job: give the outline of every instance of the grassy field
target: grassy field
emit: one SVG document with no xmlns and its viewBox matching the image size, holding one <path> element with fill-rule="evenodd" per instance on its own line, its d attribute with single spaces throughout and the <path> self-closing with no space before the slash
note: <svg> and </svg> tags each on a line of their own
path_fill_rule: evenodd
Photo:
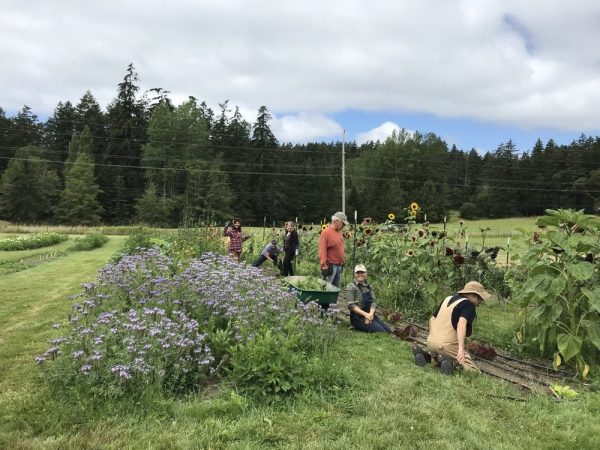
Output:
<svg viewBox="0 0 600 450">
<path fill-rule="evenodd" d="M 240 449 L 266 448 L 341 449 L 355 448 L 376 449 L 414 448 L 459 449 L 465 448 L 591 449 L 600 447 L 600 394 L 583 391 L 577 400 L 560 402 L 541 395 L 525 395 L 509 384 L 482 376 L 462 374 L 446 378 L 433 368 L 419 368 L 413 365 L 409 344 L 383 335 L 373 336 L 342 329 L 339 341 L 328 356 L 329 363 L 343 368 L 347 387 L 334 394 L 324 393 L 316 386 L 297 398 L 270 405 L 252 403 L 225 387 L 190 398 L 161 401 L 144 409 L 135 405 L 116 405 L 112 408 L 92 409 L 63 404 L 52 399 L 41 384 L 33 358 L 47 348 L 46 340 L 57 335 L 51 324 L 64 321 L 70 304 L 66 297 L 79 291 L 80 283 L 92 280 L 97 272 L 120 247 L 125 238 L 112 236 L 106 246 L 93 251 L 72 253 L 28 269 L 0 276 L 0 449 L 58 449 L 105 448 L 160 449 L 183 448 Z M 505 303 L 481 307 L 477 331 L 488 339 L 510 340 L 513 313 Z"/>
</svg>

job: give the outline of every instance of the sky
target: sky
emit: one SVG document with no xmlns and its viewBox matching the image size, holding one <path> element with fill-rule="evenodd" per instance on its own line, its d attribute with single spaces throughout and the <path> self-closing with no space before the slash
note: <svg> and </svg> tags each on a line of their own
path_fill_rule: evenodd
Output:
<svg viewBox="0 0 600 450">
<path fill-rule="evenodd" d="M 273 117 L 271 128 L 280 142 L 316 142 L 385 140 L 395 128 L 434 134 L 463 150 L 491 151 L 511 139 L 519 151 L 530 151 L 538 138 L 566 145 L 583 134 L 600 136 L 600 0 L 287 0 L 26 0 L 0 0 L 0 107 L 11 117 L 26 104 L 43 120 L 52 114 L 59 101 L 76 103 L 89 89 L 104 109 L 114 97 L 129 63 L 134 63 L 142 92 L 157 87 L 165 88 L 176 105 L 193 96 L 215 108 L 226 99 L 238 106 L 248 121 L 254 122 L 259 106 L 266 105 Z"/>
</svg>

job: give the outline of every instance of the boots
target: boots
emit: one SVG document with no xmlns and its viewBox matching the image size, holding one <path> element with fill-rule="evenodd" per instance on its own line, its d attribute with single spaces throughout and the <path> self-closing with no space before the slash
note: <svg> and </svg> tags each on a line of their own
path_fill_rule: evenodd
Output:
<svg viewBox="0 0 600 450">
<path fill-rule="evenodd" d="M 447 375 L 451 375 L 453 372 L 455 368 L 455 363 L 453 359 L 446 356 L 440 356 L 439 360 L 439 364 L 440 370 L 443 374 Z"/>
<path fill-rule="evenodd" d="M 425 352 L 424 350 L 417 346 L 413 346 L 412 350 L 414 357 L 415 364 L 418 366 L 424 366 L 430 362 L 431 362 L 431 356 L 430 354 Z"/>
</svg>

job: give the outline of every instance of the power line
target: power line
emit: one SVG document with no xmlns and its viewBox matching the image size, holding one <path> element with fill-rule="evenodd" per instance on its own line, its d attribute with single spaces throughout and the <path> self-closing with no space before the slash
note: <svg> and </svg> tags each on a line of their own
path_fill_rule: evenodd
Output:
<svg viewBox="0 0 600 450">
<path fill-rule="evenodd" d="M 220 173 L 240 175 L 292 176 L 307 177 L 331 177 L 331 173 L 298 173 L 276 172 L 236 171 L 218 169 L 205 169 L 171 168 L 144 166 L 123 165 L 96 163 L 82 163 L 83 165 L 95 167 L 122 168 L 145 170 L 149 169 L 175 172 L 198 173 Z M 518 186 L 489 186 L 488 189 L 493 190 L 503 190 L 553 192 L 581 192 L 581 190 L 573 189 L 533 188 Z M 38 158 L 18 158 L 0 157 L 0 159 L 54 164 L 74 164 L 64 161 L 56 161 Z M 473 188 L 480 187 L 480 184 L 451 183 L 445 182 L 431 182 L 435 186 L 449 186 Z M 426 180 L 416 180 L 404 179 L 401 183 L 418 184 L 423 184 Z M 381 177 L 359 176 L 354 177 L 363 180 L 374 180 L 381 181 Z M 589 193 L 600 193 L 600 190 L 585 190 Z"/>
</svg>

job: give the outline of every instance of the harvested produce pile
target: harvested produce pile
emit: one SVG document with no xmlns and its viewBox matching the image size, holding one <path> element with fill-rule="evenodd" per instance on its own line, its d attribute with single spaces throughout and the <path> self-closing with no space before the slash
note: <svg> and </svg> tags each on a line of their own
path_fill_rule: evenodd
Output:
<svg viewBox="0 0 600 450">
<path fill-rule="evenodd" d="M 304 291 L 326 291 L 326 282 L 318 277 L 311 276 L 307 276 L 302 278 L 302 279 L 295 283 L 295 287 L 296 287 Z"/>
</svg>

